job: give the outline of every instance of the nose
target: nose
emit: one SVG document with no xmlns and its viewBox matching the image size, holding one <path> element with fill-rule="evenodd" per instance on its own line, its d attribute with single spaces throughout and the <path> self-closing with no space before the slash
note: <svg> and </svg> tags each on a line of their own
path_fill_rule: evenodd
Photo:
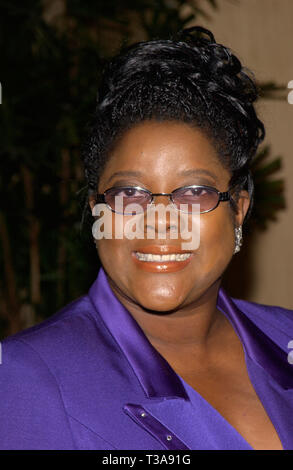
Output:
<svg viewBox="0 0 293 470">
<path fill-rule="evenodd" d="M 159 195 L 154 195 L 153 198 L 153 203 L 158 204 L 163 204 L 167 205 L 171 202 L 170 200 L 170 196 L 167 194 L 161 194 Z"/>
<path fill-rule="evenodd" d="M 144 232 L 147 233 L 150 238 L 155 238 L 156 234 L 160 238 L 166 238 L 168 232 L 178 233 L 178 215 L 176 210 L 172 204 L 168 195 L 159 195 L 154 197 L 152 204 L 149 209 L 145 212 L 144 217 Z"/>
</svg>

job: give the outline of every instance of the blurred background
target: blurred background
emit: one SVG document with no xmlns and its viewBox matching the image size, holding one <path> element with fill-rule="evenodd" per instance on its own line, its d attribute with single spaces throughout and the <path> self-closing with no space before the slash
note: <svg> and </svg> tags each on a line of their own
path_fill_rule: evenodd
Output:
<svg viewBox="0 0 293 470">
<path fill-rule="evenodd" d="M 233 259 L 224 278 L 224 286 L 232 296 L 256 302 L 293 308 L 293 163 L 291 152 L 293 137 L 293 106 L 288 103 L 288 84 L 293 78 L 292 40 L 293 0 L 22 0 L 0 0 L 0 55 L 1 59 L 0 150 L 0 338 L 35 324 L 50 316 L 67 303 L 86 293 L 98 272 L 99 264 L 91 234 L 92 220 L 81 218 L 87 197 L 80 158 L 80 147 L 86 132 L 86 125 L 94 109 L 100 74 L 107 60 L 123 45 L 151 38 L 166 38 L 180 28 L 198 25 L 211 29 L 217 41 L 231 48 L 244 64 L 253 71 L 262 92 L 257 108 L 267 130 L 267 136 L 255 160 L 253 171 L 256 185 L 256 201 L 252 218 L 245 232 L 242 250 Z"/>
</svg>

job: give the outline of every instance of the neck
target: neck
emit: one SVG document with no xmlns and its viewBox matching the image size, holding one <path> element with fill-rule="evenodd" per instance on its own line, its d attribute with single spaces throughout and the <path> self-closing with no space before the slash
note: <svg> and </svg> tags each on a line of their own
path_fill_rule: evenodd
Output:
<svg viewBox="0 0 293 470">
<path fill-rule="evenodd" d="M 147 310 L 128 297 L 109 279 L 109 283 L 116 296 L 132 315 L 139 325 L 152 345 L 164 356 L 174 356 L 174 360 L 186 357 L 187 353 L 202 355 L 212 348 L 220 333 L 226 323 L 224 315 L 217 308 L 217 302 L 218 292 L 220 285 L 220 279 L 215 283 L 203 294 L 198 298 L 183 306 L 169 312 L 156 312 Z"/>
</svg>

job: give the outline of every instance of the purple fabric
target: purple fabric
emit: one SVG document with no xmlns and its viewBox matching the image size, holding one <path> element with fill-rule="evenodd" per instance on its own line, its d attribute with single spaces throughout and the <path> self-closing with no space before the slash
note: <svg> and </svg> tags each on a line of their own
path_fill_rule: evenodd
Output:
<svg viewBox="0 0 293 470">
<path fill-rule="evenodd" d="M 120 449 L 124 450 L 139 449 L 151 450 L 168 449 L 252 449 L 243 437 L 202 397 L 178 376 L 166 361 L 152 346 L 135 320 L 112 292 L 105 271 L 101 268 L 96 280 L 87 294 L 70 303 L 45 322 L 6 339 L 2 344 L 2 363 L 0 367 L 0 449 Z M 288 361 L 288 342 L 293 339 L 293 311 L 232 299 L 220 288 L 218 307 L 230 321 L 243 345 L 248 373 L 254 387 L 273 423 L 285 449 L 293 449 L 293 366 Z"/>
<path fill-rule="evenodd" d="M 230 321 L 243 344 L 247 353 L 255 362 L 259 364 L 286 389 L 293 388 L 293 370 L 292 366 L 287 359 L 287 354 L 271 339 L 267 336 L 246 317 L 235 304 L 232 299 L 227 296 L 222 289 L 220 289 L 218 299 L 218 306 L 225 315 Z"/>
</svg>

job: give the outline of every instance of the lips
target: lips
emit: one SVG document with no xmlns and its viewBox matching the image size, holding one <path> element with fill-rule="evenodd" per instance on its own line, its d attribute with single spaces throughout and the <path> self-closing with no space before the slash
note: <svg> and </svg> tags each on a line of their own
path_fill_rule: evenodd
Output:
<svg viewBox="0 0 293 470">
<path fill-rule="evenodd" d="M 158 272 L 163 273 L 175 272 L 185 268 L 190 261 L 193 255 L 192 251 L 182 250 L 178 246 L 165 245 L 150 245 L 139 248 L 134 252 L 132 252 L 132 257 L 137 267 L 148 272 Z"/>
</svg>

